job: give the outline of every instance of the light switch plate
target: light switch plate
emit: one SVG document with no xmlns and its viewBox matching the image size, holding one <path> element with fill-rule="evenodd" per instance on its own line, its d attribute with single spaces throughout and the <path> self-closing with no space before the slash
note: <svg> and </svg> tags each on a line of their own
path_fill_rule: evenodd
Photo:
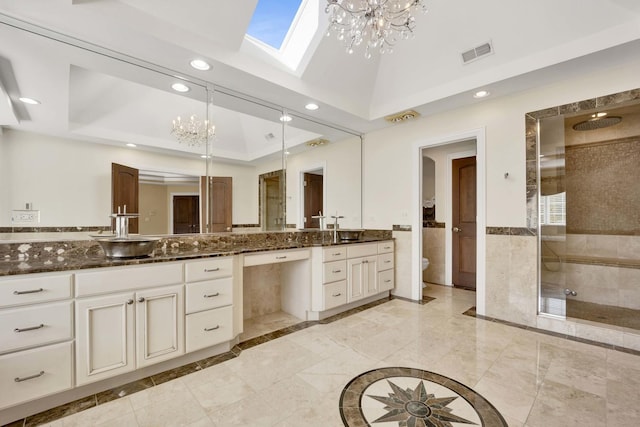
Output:
<svg viewBox="0 0 640 427">
<path fill-rule="evenodd" d="M 11 219 L 12 225 L 32 225 L 40 223 L 40 210 L 13 210 Z"/>
</svg>

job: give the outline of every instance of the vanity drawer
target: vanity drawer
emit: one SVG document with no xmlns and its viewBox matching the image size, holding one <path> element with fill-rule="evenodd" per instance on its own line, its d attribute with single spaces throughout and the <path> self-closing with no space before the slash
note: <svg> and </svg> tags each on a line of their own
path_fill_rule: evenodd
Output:
<svg viewBox="0 0 640 427">
<path fill-rule="evenodd" d="M 76 296 L 81 297 L 139 289 L 183 283 L 183 263 L 179 263 L 158 263 L 151 265 L 143 266 L 119 267 L 110 267 L 87 272 L 76 273 Z"/>
<path fill-rule="evenodd" d="M 185 282 L 192 282 L 204 280 L 208 280 L 233 276 L 233 256 L 226 256 L 224 257 L 219 257 L 198 261 L 189 262 L 185 264 Z"/>
<path fill-rule="evenodd" d="M 72 297 L 72 274 L 54 275 L 45 275 L 33 274 L 24 278 L 16 279 L 0 279 L 0 307 L 9 307 L 58 300 Z"/>
<path fill-rule="evenodd" d="M 346 265 L 346 260 L 341 261 L 337 261 L 329 262 L 323 264 L 323 283 L 328 283 L 346 279 L 347 266 Z"/>
<path fill-rule="evenodd" d="M 323 289 L 324 311 L 347 303 L 347 284 L 346 280 L 337 282 L 323 285 Z"/>
<path fill-rule="evenodd" d="M 233 336 L 233 310 L 231 306 L 227 306 L 215 309 L 187 315 L 186 318 L 186 351 L 190 352 L 231 340 Z"/>
<path fill-rule="evenodd" d="M 395 270 L 392 269 L 388 270 L 382 271 L 378 273 L 378 283 L 379 291 L 384 291 L 392 289 L 395 287 L 394 271 Z"/>
<path fill-rule="evenodd" d="M 375 255 L 378 253 L 378 246 L 375 242 L 370 244 L 355 244 L 347 246 L 347 258 L 354 258 Z"/>
<path fill-rule="evenodd" d="M 41 345 L 58 341 L 73 339 L 73 301 L 62 302 L 9 310 L 0 311 L 0 353 Z"/>
<path fill-rule="evenodd" d="M 246 255 L 244 257 L 244 266 L 249 266 L 269 264 L 292 261 L 307 259 L 309 258 L 310 254 L 308 249 L 303 249 L 299 250 L 272 251 Z"/>
<path fill-rule="evenodd" d="M 323 249 L 323 262 L 342 260 L 346 259 L 346 246 L 336 246 Z"/>
<path fill-rule="evenodd" d="M 191 283 L 186 284 L 186 314 L 207 310 L 232 304 L 233 298 L 233 279 L 229 277 L 220 279 Z"/>
<path fill-rule="evenodd" d="M 0 409 L 20 403 L 72 388 L 72 343 L 68 342 L 0 356 L 0 396 Z"/>
<path fill-rule="evenodd" d="M 377 256 L 377 265 L 378 271 L 381 271 L 391 269 L 394 267 L 394 253 L 385 253 Z"/>
<path fill-rule="evenodd" d="M 392 241 L 384 241 L 386 242 L 382 242 L 378 243 L 378 253 L 380 254 L 385 253 L 389 253 L 394 251 L 394 242 Z"/>
</svg>

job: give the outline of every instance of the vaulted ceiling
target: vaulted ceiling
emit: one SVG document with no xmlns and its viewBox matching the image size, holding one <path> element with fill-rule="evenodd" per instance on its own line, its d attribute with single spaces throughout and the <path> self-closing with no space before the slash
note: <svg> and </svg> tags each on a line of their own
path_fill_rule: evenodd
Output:
<svg viewBox="0 0 640 427">
<path fill-rule="evenodd" d="M 358 132 L 365 132 L 389 125 L 381 118 L 410 108 L 426 114 L 481 101 L 471 96 L 477 89 L 487 89 L 495 97 L 530 88 L 556 77 L 611 64 L 618 58 L 640 53 L 640 3 L 636 0 L 540 0 L 532 2 L 497 0 L 427 0 L 428 14 L 417 16 L 415 38 L 398 43 L 393 53 L 365 59 L 362 50 L 349 55 L 336 37 L 326 37 L 327 23 L 324 0 L 304 0 L 303 5 L 313 12 L 313 35 L 307 50 L 295 68 L 289 67 L 266 53 L 244 37 L 258 0 L 0 0 L 0 12 L 7 22 L 14 18 L 161 66 L 187 78 L 192 78 L 279 105 L 314 120 L 326 121 Z M 64 82 L 70 123 L 92 125 L 94 133 L 98 131 L 99 106 L 91 107 L 86 89 L 77 86 L 81 81 L 108 92 L 110 73 L 95 73 L 102 67 L 75 62 L 68 52 L 41 51 L 38 60 L 52 64 L 52 71 L 38 75 L 40 80 L 49 81 L 48 90 L 53 90 Z M 24 47 L 7 39 L 9 28 L 4 28 L 0 44 L 0 57 L 12 63 L 21 91 L 30 85 L 22 76 L 20 52 Z M 464 64 L 461 53 L 489 41 L 494 52 L 478 60 Z M 252 124 L 242 124 L 242 117 L 227 117 L 224 122 L 235 123 L 233 132 L 244 132 L 243 140 L 260 139 L 251 135 Z M 188 62 L 195 57 L 204 58 L 212 64 L 211 70 L 202 72 L 191 69 Z M 106 96 L 104 101 L 122 105 L 121 114 L 130 115 L 135 107 L 121 98 Z M 136 93 L 136 84 L 130 82 L 120 88 L 123 97 Z M 296 137 L 302 142 L 322 133 L 306 130 Z M 303 107 L 309 100 L 320 104 L 320 110 L 308 113 Z M 0 107 L 0 118 L 6 115 Z"/>
</svg>

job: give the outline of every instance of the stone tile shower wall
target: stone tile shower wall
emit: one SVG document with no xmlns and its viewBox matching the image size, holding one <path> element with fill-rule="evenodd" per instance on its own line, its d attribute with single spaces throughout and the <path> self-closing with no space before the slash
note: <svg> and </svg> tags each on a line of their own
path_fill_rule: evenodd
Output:
<svg viewBox="0 0 640 427">
<path fill-rule="evenodd" d="M 630 205 L 640 206 L 640 168 L 636 165 L 640 164 L 640 119 L 621 126 L 587 132 L 574 132 L 570 126 L 565 126 L 566 162 L 566 179 L 567 203 L 567 236 L 564 242 L 545 242 L 562 258 L 567 285 L 578 292 L 578 300 L 640 309 L 640 244 L 640 210 Z M 620 107 L 640 99 L 640 88 L 529 113 L 526 117 L 527 169 L 527 194 L 528 226 L 537 226 L 537 212 L 533 215 L 533 199 L 537 210 L 537 143 L 538 120 L 600 109 Z M 538 318 L 538 327 L 606 342 L 615 340 L 617 344 L 637 349 L 640 340 L 637 335 L 621 332 L 618 337 L 596 327 L 555 319 Z"/>
</svg>

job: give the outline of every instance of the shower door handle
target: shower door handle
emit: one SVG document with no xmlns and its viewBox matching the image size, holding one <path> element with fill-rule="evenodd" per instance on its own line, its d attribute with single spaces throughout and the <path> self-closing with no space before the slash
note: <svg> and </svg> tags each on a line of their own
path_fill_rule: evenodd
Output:
<svg viewBox="0 0 640 427">
<path fill-rule="evenodd" d="M 454 227 L 453 226 L 452 231 L 458 233 L 462 232 L 462 228 L 458 227 Z"/>
</svg>

